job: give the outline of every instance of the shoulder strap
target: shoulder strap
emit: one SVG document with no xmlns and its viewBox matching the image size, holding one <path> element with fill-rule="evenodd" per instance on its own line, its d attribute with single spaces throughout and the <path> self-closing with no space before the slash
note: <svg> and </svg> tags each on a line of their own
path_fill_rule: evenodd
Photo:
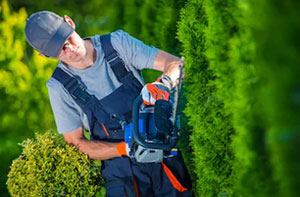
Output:
<svg viewBox="0 0 300 197">
<path fill-rule="evenodd" d="M 128 72 L 123 61 L 119 56 L 117 52 L 113 47 L 111 41 L 111 34 L 101 35 L 100 38 L 101 42 L 103 51 L 104 51 L 105 59 L 110 65 L 114 73 L 119 81 L 121 81 L 121 80 Z"/>
<path fill-rule="evenodd" d="M 83 105 L 90 100 L 91 96 L 86 90 L 86 87 L 80 79 L 78 79 L 75 77 L 68 74 L 64 71 L 61 68 L 57 67 L 54 72 L 52 76 L 54 78 L 60 82 L 75 100 L 79 102 L 78 104 L 80 105 L 84 104 Z"/>
</svg>

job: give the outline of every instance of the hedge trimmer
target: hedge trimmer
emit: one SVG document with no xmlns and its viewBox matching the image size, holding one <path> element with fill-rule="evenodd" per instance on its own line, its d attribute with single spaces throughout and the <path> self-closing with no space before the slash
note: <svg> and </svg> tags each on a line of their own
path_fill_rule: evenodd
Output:
<svg viewBox="0 0 300 197">
<path fill-rule="evenodd" d="M 183 72 L 184 66 L 183 62 L 183 58 L 181 58 L 179 78 L 175 87 L 173 90 L 172 94 L 174 94 L 174 102 L 167 101 L 163 100 L 157 100 L 154 106 L 149 107 L 145 107 L 142 103 L 142 95 L 138 96 L 134 102 L 133 106 L 132 117 L 133 119 L 132 124 L 125 125 L 125 142 L 131 145 L 131 154 L 130 156 L 135 158 L 139 162 L 144 163 L 161 162 L 164 157 L 172 157 L 177 155 L 177 148 L 176 148 L 178 139 L 179 117 L 177 113 L 178 102 L 182 84 Z"/>
</svg>

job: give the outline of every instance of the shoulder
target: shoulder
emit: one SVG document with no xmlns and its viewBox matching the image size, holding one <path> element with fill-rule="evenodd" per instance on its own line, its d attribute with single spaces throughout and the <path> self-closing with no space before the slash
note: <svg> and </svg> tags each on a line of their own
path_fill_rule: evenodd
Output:
<svg viewBox="0 0 300 197">
<path fill-rule="evenodd" d="M 48 79 L 48 80 L 46 84 L 46 85 L 48 89 L 48 90 L 55 91 L 62 91 L 64 88 L 63 84 L 56 79 L 52 76 Z M 59 68 L 60 68 L 66 72 L 68 72 L 70 71 L 66 71 L 64 68 L 64 66 L 62 62 L 59 62 L 57 66 Z M 53 70 L 53 74 L 55 71 L 56 70 Z"/>
<path fill-rule="evenodd" d="M 48 89 L 48 92 L 49 96 L 53 98 L 54 97 L 68 97 L 68 95 L 63 85 L 63 84 L 53 77 L 52 77 L 47 81 L 46 85 Z"/>
<path fill-rule="evenodd" d="M 125 47 L 125 50 L 128 47 L 132 47 L 138 40 L 139 42 L 139 40 L 132 36 L 128 33 L 120 29 L 111 33 L 111 41 L 113 46 L 116 47 Z"/>
<path fill-rule="evenodd" d="M 62 84 L 54 78 L 52 76 L 47 82 L 46 84 L 48 89 L 48 93 L 50 97 L 55 98 L 61 97 L 62 96 L 66 96 L 66 94 L 64 92 L 64 88 Z"/>
<path fill-rule="evenodd" d="M 52 77 L 47 81 L 47 83 L 46 84 L 48 88 L 53 89 L 55 89 L 59 87 L 63 87 L 61 83 Z"/>
<path fill-rule="evenodd" d="M 127 37 L 130 35 L 128 33 L 121 29 L 119 29 L 111 33 L 112 38 L 117 39 L 119 39 L 123 37 Z"/>
<path fill-rule="evenodd" d="M 122 30 L 118 30 L 116 31 L 111 33 L 111 40 L 112 44 L 115 49 L 119 54 L 123 60 L 127 61 L 128 65 L 132 65 L 135 69 L 141 70 L 145 68 L 152 68 L 154 60 L 158 51 L 158 49 L 152 46 L 146 45 L 145 43 L 138 39 L 132 36 L 126 32 Z"/>
<path fill-rule="evenodd" d="M 46 84 L 48 89 L 51 90 L 58 90 L 63 88 L 63 85 L 57 80 L 52 76 L 51 75 L 50 80 L 49 78 Z M 57 66 L 57 67 L 62 68 L 62 64 L 60 61 Z M 53 74 L 55 71 L 56 70 L 53 70 Z"/>
</svg>

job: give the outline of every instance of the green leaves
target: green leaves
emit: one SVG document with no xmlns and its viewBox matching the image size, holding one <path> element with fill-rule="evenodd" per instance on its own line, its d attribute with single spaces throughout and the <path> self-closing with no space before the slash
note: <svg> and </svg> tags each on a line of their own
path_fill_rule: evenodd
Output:
<svg viewBox="0 0 300 197">
<path fill-rule="evenodd" d="M 183 51 L 186 61 L 186 79 L 185 83 L 187 102 L 185 112 L 192 130 L 191 141 L 194 152 L 195 173 L 197 177 L 195 188 L 196 194 L 200 196 L 222 196 L 226 195 L 249 196 L 295 196 L 299 191 L 299 167 L 299 134 L 295 131 L 299 129 L 300 119 L 299 102 L 296 101 L 299 96 L 299 56 L 295 55 L 300 50 L 295 32 L 299 32 L 299 24 L 295 18 L 299 18 L 299 3 L 292 1 L 281 3 L 269 1 L 254 1 L 218 0 L 214 1 L 202 0 L 189 0 L 181 12 L 178 35 L 183 47 Z"/>
<path fill-rule="evenodd" d="M 198 0 L 190 0 L 182 11 L 178 34 L 180 40 L 183 44 L 184 49 L 183 54 L 186 60 L 186 76 L 185 87 L 187 90 L 186 96 L 188 101 L 185 113 L 189 118 L 189 124 L 192 128 L 191 142 L 194 152 L 194 160 L 195 166 L 194 171 L 197 177 L 196 185 L 194 185 L 196 194 L 203 196 L 215 196 L 223 192 L 231 193 L 230 188 L 231 184 L 230 179 L 232 156 L 230 145 L 230 136 L 233 130 L 228 118 L 224 110 L 224 106 L 223 101 L 220 97 L 217 86 L 218 81 L 217 72 L 210 64 L 211 64 L 207 55 L 207 48 L 212 47 L 208 41 L 209 23 L 206 11 L 205 2 Z"/>
<path fill-rule="evenodd" d="M 52 131 L 48 131 L 43 134 L 36 133 L 35 139 L 28 139 L 19 144 L 23 147 L 23 152 L 18 158 L 13 161 L 8 177 L 7 185 L 9 191 L 12 196 L 65 196 L 69 195 L 76 196 L 95 196 L 100 191 L 100 187 L 104 184 L 100 174 L 100 166 L 97 162 L 90 160 L 74 146 L 67 145 L 62 137 Z"/>
</svg>

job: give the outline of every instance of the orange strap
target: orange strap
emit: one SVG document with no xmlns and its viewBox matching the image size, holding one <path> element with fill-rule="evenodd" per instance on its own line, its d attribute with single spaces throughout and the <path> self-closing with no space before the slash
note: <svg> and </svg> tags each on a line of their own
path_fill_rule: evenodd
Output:
<svg viewBox="0 0 300 197">
<path fill-rule="evenodd" d="M 136 196 L 137 197 L 139 197 L 138 185 L 137 184 L 135 176 L 133 174 L 133 180 L 134 188 Z"/>
<path fill-rule="evenodd" d="M 174 175 L 168 167 L 162 162 L 162 164 L 161 162 L 163 168 L 171 183 L 175 189 L 181 192 L 187 191 L 187 188 L 183 187 L 181 184 Z"/>
<path fill-rule="evenodd" d="M 117 147 L 117 151 L 119 155 L 120 156 L 124 156 L 122 155 L 127 156 L 128 156 L 128 155 L 126 151 L 126 143 L 124 142 L 120 142 L 122 143 L 118 143 L 116 149 Z"/>
<path fill-rule="evenodd" d="M 104 124 L 102 122 L 101 124 L 107 136 L 109 136 L 109 134 Z"/>
</svg>

